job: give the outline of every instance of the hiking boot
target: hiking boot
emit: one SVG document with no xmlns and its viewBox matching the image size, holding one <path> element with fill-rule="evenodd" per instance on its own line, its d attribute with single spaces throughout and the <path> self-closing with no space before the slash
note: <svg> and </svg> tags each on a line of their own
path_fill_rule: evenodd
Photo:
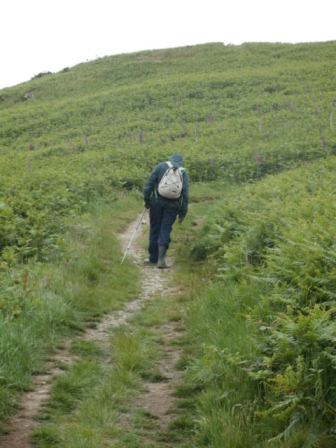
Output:
<svg viewBox="0 0 336 448">
<path fill-rule="evenodd" d="M 167 250 L 168 249 L 164 246 L 159 246 L 159 256 L 158 263 L 157 265 L 159 269 L 164 269 L 168 268 L 168 265 L 166 263 L 165 257 Z"/>
</svg>

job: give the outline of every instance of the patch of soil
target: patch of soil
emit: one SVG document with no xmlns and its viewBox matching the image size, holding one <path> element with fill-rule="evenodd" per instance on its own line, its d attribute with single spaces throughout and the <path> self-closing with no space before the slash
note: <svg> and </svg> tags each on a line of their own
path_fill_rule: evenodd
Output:
<svg viewBox="0 0 336 448">
<path fill-rule="evenodd" d="M 176 398 L 173 396 L 177 386 L 181 380 L 182 372 L 176 368 L 181 356 L 181 350 L 176 346 L 176 342 L 181 335 L 180 323 L 173 322 L 160 327 L 160 334 L 163 339 L 163 356 L 156 368 L 162 380 L 158 382 L 145 382 L 143 391 L 134 404 L 136 408 L 144 410 L 156 418 L 159 427 L 161 431 L 166 431 L 169 425 L 176 416 Z"/>
<path fill-rule="evenodd" d="M 30 434 L 37 428 L 38 424 L 37 417 L 42 407 L 49 399 L 53 380 L 65 371 L 59 366 L 65 366 L 70 365 L 75 362 L 76 357 L 70 354 L 71 341 L 67 341 L 62 349 L 57 352 L 49 362 L 45 365 L 45 373 L 38 375 L 34 377 L 31 391 L 24 393 L 21 399 L 18 412 L 9 422 L 6 428 L 7 435 L 0 438 L 0 448 L 27 448 L 32 446 L 29 440 Z"/>
</svg>

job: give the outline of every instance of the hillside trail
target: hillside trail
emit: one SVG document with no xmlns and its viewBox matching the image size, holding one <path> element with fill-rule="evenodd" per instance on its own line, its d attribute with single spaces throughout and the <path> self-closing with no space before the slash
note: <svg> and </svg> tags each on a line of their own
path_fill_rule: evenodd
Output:
<svg viewBox="0 0 336 448">
<path fill-rule="evenodd" d="M 65 341 L 61 349 L 54 353 L 44 367 L 44 372 L 33 377 L 31 390 L 21 396 L 17 414 L 10 418 L 5 428 L 6 434 L 0 438 L 0 448 L 34 448 L 30 439 L 32 432 L 39 427 L 38 417 L 43 407 L 50 398 L 53 384 L 56 378 L 62 374 L 79 359 L 71 353 L 72 342 L 80 340 L 93 341 L 107 345 L 112 330 L 128 323 L 144 306 L 148 301 L 160 296 L 164 291 L 164 297 L 175 296 L 180 292 L 178 287 L 172 287 L 172 270 L 161 270 L 154 267 L 143 265 L 144 252 L 139 241 L 142 230 L 148 219 L 146 216 L 137 231 L 128 255 L 137 266 L 140 271 L 141 285 L 140 292 L 137 298 L 125 304 L 124 309 L 106 314 L 96 327 L 86 329 L 84 333 L 71 339 Z M 163 340 L 163 360 L 156 366 L 162 375 L 163 381 L 154 383 L 148 382 L 144 384 L 144 389 L 133 405 L 136 408 L 143 408 L 156 417 L 162 430 L 166 429 L 173 418 L 171 411 L 174 407 L 175 401 L 172 394 L 180 378 L 180 372 L 175 368 L 181 354 L 179 349 L 174 346 L 173 341 L 180 336 L 180 329 L 178 323 L 173 323 L 162 326 L 161 333 Z M 136 227 L 139 218 L 118 237 L 124 251 Z M 127 419 L 124 419 L 124 426 Z"/>
<path fill-rule="evenodd" d="M 161 380 L 144 381 L 141 393 L 128 405 L 128 409 L 120 418 L 120 425 L 124 431 L 132 430 L 132 416 L 138 411 L 143 411 L 152 417 L 153 427 L 138 434 L 143 446 L 163 446 L 168 447 L 177 445 L 157 441 L 167 430 L 171 422 L 175 419 L 177 399 L 173 394 L 181 381 L 182 373 L 177 367 L 179 361 L 182 355 L 182 351 L 177 344 L 183 333 L 183 329 L 179 321 L 171 321 L 162 325 L 158 325 L 155 329 L 162 342 L 162 357 L 153 367 Z M 166 300 L 181 294 L 181 288 L 173 282 L 174 270 L 171 259 L 167 259 L 171 269 L 162 270 L 143 264 L 144 252 L 137 237 L 129 254 L 140 270 L 141 284 L 140 301 L 145 301 L 164 296 Z M 134 223 L 130 230 L 122 235 L 123 244 L 125 248 L 130 234 L 134 227 Z M 138 237 L 142 234 L 140 229 Z"/>
</svg>

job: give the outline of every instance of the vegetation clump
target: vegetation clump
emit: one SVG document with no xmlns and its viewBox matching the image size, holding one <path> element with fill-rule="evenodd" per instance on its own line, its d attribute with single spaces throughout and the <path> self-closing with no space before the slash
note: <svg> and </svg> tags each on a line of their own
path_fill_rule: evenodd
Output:
<svg viewBox="0 0 336 448">
<path fill-rule="evenodd" d="M 331 447 L 336 442 L 334 433 L 336 396 L 335 391 L 335 317 L 336 291 L 335 272 L 336 266 L 334 232 L 335 202 L 334 179 L 336 158 L 331 159 L 268 178 L 257 184 L 242 187 L 214 207 L 193 250 L 194 254 L 213 258 L 217 273 L 217 279 L 211 288 L 193 304 L 190 328 L 196 344 L 202 343 L 198 356 L 189 366 L 191 384 L 204 389 L 200 396 L 200 408 L 204 405 L 210 425 L 218 425 L 220 418 L 236 409 L 229 426 L 239 427 L 244 437 L 248 433 L 253 443 L 271 441 L 278 446 L 304 446 L 295 444 L 293 440 L 301 440 L 302 445 L 313 439 L 316 446 Z M 218 403 L 215 396 L 209 398 L 209 393 L 218 387 L 228 399 Z M 216 405 L 220 410 L 218 415 L 211 414 L 210 405 Z M 231 446 L 241 446 L 235 438 Z M 214 427 L 208 426 L 209 433 L 215 433 Z M 223 427 L 220 433 L 222 438 L 227 428 Z"/>
<path fill-rule="evenodd" d="M 33 80 L 41 78 L 45 76 L 51 75 L 53 73 L 49 71 L 44 71 L 46 72 L 41 72 L 35 75 L 30 79 Z"/>
</svg>

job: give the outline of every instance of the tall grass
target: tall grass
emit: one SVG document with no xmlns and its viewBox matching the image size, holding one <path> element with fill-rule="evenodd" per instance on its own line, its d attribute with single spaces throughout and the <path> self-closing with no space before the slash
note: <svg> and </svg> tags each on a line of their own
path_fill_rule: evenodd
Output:
<svg viewBox="0 0 336 448">
<path fill-rule="evenodd" d="M 32 375 L 42 369 L 46 359 L 64 338 L 84 328 L 85 324 L 98 318 L 105 312 L 121 306 L 122 302 L 135 297 L 137 289 L 137 275 L 133 267 L 128 265 L 120 265 L 120 249 L 115 232 L 126 224 L 136 209 L 137 201 L 133 195 L 129 198 L 105 207 L 101 205 L 92 209 L 92 212 L 82 216 L 81 222 L 72 221 L 68 226 L 68 231 L 62 243 L 63 250 L 53 262 L 40 264 L 30 263 L 7 272 L 8 286 L 4 283 L 1 296 L 4 306 L 0 319 L 0 374 L 1 380 L 0 391 L 0 420 L 4 420 L 15 409 L 15 402 L 20 392 L 30 387 Z"/>
<path fill-rule="evenodd" d="M 157 420 L 148 410 L 142 409 L 137 401 L 139 395 L 146 386 L 146 381 L 167 381 L 158 370 L 157 363 L 162 355 L 162 340 L 159 326 L 176 317 L 176 302 L 173 298 L 168 301 L 157 298 L 133 317 L 130 324 L 111 330 L 110 337 L 106 344 L 84 341 L 73 344 L 73 351 L 77 356 L 77 361 L 63 376 L 58 378 L 53 388 L 51 399 L 41 415 L 41 426 L 34 432 L 33 439 L 39 448 L 64 447 L 82 447 L 111 446 L 139 448 L 150 444 L 149 440 L 153 440 L 153 445 L 160 447 L 167 446 L 162 440 L 162 429 L 158 427 Z"/>
<path fill-rule="evenodd" d="M 335 304 L 335 265 L 333 233 L 335 211 L 333 179 L 336 161 L 332 158 L 324 162 L 268 178 L 261 183 L 231 191 L 228 197 L 213 208 L 191 252 L 197 260 L 210 256 L 215 270 L 212 285 L 207 283 L 189 309 L 188 328 L 195 358 L 190 360 L 188 368 L 189 386 L 195 392 L 196 414 L 196 441 L 202 446 L 221 447 L 265 446 L 292 447 L 307 446 L 332 447 L 335 442 L 335 352 L 334 348 L 335 328 L 334 320 Z"/>
</svg>

